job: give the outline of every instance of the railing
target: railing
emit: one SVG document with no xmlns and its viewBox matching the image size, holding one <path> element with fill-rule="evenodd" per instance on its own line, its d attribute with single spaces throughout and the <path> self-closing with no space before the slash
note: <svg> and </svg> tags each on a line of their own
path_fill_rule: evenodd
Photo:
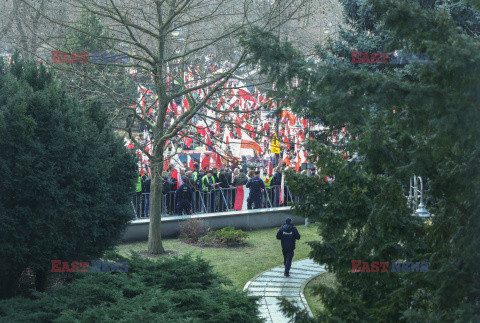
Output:
<svg viewBox="0 0 480 323">
<path fill-rule="evenodd" d="M 178 201 L 175 195 L 175 190 L 162 195 L 162 217 L 179 215 L 198 214 L 212 213 L 230 211 L 235 211 L 234 206 L 236 197 L 237 187 L 231 188 L 221 188 L 206 192 L 207 191 L 194 190 L 189 198 L 179 198 Z M 284 187 L 285 204 L 279 205 L 280 190 L 280 186 L 273 186 L 265 189 L 262 193 L 260 208 L 282 207 L 291 205 L 294 201 L 299 203 L 299 198 L 292 195 L 288 189 L 288 187 Z M 139 193 L 132 199 L 131 203 L 135 219 L 139 219 L 148 218 L 150 210 L 150 193 Z M 254 202 L 250 207 L 255 208 Z"/>
</svg>

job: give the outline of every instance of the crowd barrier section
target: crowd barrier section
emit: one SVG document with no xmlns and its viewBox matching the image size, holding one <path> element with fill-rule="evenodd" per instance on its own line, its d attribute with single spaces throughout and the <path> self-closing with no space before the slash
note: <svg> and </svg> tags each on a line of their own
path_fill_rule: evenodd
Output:
<svg viewBox="0 0 480 323">
<path fill-rule="evenodd" d="M 181 215 L 192 215 L 222 212 L 235 211 L 234 209 L 237 187 L 231 188 L 220 188 L 209 191 L 194 190 L 190 199 L 184 199 L 177 201 L 175 194 L 175 190 L 162 195 L 162 217 L 176 216 Z M 281 186 L 272 186 L 263 190 L 261 208 L 283 207 L 290 206 L 292 202 L 300 202 L 300 197 L 294 197 L 286 186 L 284 188 L 285 203 L 281 204 L 279 202 Z M 133 217 L 136 219 L 148 219 L 150 210 L 150 193 L 137 193 L 132 199 L 131 204 L 133 211 Z"/>
</svg>

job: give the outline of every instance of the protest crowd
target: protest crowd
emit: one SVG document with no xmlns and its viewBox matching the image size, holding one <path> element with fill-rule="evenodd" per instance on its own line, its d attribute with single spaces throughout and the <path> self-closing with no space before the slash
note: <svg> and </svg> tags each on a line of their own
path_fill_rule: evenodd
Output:
<svg viewBox="0 0 480 323">
<path fill-rule="evenodd" d="M 315 176 L 315 170 L 303 145 L 310 134 L 323 128 L 308 121 L 308 116 L 298 116 L 285 108 L 277 115 L 277 102 L 255 87 L 247 85 L 232 77 L 224 86 L 224 90 L 211 97 L 179 134 L 166 142 L 164 149 L 165 160 L 163 175 L 163 214 L 168 215 L 198 213 L 207 213 L 254 208 L 273 207 L 284 205 L 294 200 L 286 185 L 282 185 L 282 172 L 287 169 Z M 132 140 L 125 139 L 126 149 L 135 149 L 138 157 L 139 175 L 133 206 L 137 217 L 148 217 L 149 209 L 151 177 L 150 162 L 145 152 L 152 152 L 154 135 L 152 129 L 142 123 L 135 125 L 134 118 L 126 118 L 126 127 L 135 129 Z M 217 62 L 212 54 L 199 58 L 191 63 L 183 75 L 179 66 L 171 66 L 168 75 L 168 89 L 173 90 L 196 86 L 207 80 L 209 74 L 220 72 L 232 66 L 227 62 Z M 158 96 L 147 86 L 140 85 L 138 103 L 131 107 L 154 126 L 158 115 Z M 176 98 L 169 104 L 164 125 L 166 129 L 196 101 L 205 99 L 206 89 L 192 91 L 191 97 Z M 345 128 L 333 135 L 332 140 L 340 145 L 351 138 Z M 239 195 L 246 196 L 241 202 Z"/>
</svg>

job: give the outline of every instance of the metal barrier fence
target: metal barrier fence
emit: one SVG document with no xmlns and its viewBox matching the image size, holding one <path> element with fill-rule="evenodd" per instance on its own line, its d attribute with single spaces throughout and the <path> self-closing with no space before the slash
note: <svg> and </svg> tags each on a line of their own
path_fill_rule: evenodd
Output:
<svg viewBox="0 0 480 323">
<path fill-rule="evenodd" d="M 236 186 L 232 188 L 221 188 L 206 192 L 207 191 L 194 190 L 190 198 L 176 198 L 175 191 L 168 192 L 162 195 L 162 217 L 178 215 L 199 214 L 212 213 L 228 211 L 234 211 L 234 207 L 237 189 Z M 284 188 L 285 203 L 279 206 L 280 186 L 272 186 L 265 189 L 262 193 L 261 203 L 259 208 L 266 208 L 288 206 L 293 202 L 299 202 L 300 198 L 292 195 L 286 185 Z M 150 193 L 137 193 L 131 201 L 133 212 L 136 219 L 148 218 L 150 210 Z M 250 207 L 255 208 L 254 202 Z"/>
</svg>

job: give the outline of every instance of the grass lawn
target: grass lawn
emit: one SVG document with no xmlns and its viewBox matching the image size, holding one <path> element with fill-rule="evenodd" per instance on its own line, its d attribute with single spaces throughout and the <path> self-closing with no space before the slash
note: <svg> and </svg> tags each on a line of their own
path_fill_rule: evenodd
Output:
<svg viewBox="0 0 480 323">
<path fill-rule="evenodd" d="M 305 287 L 304 294 L 306 298 L 307 302 L 315 317 L 317 317 L 319 313 L 323 310 L 323 305 L 321 300 L 319 296 L 313 294 L 313 287 L 321 284 L 330 287 L 334 288 L 336 283 L 335 276 L 333 273 L 326 272 L 321 274 L 309 282 Z"/>
<path fill-rule="evenodd" d="M 256 275 L 266 270 L 283 264 L 283 258 L 281 250 L 280 241 L 275 238 L 278 228 L 267 229 L 248 231 L 247 245 L 239 248 L 225 248 L 199 247 L 188 244 L 178 239 L 164 239 L 163 244 L 165 249 L 177 252 L 179 254 L 192 253 L 192 255 L 199 255 L 210 262 L 214 266 L 214 270 L 231 280 L 235 288 L 242 289 L 247 282 Z M 311 248 L 305 242 L 320 239 L 315 225 L 311 224 L 308 228 L 303 225 L 296 226 L 302 238 L 297 242 L 293 261 L 308 257 Z M 138 242 L 140 243 L 120 244 L 116 249 L 119 253 L 125 256 L 130 256 L 129 250 L 139 251 L 147 249 L 147 242 Z"/>
</svg>

